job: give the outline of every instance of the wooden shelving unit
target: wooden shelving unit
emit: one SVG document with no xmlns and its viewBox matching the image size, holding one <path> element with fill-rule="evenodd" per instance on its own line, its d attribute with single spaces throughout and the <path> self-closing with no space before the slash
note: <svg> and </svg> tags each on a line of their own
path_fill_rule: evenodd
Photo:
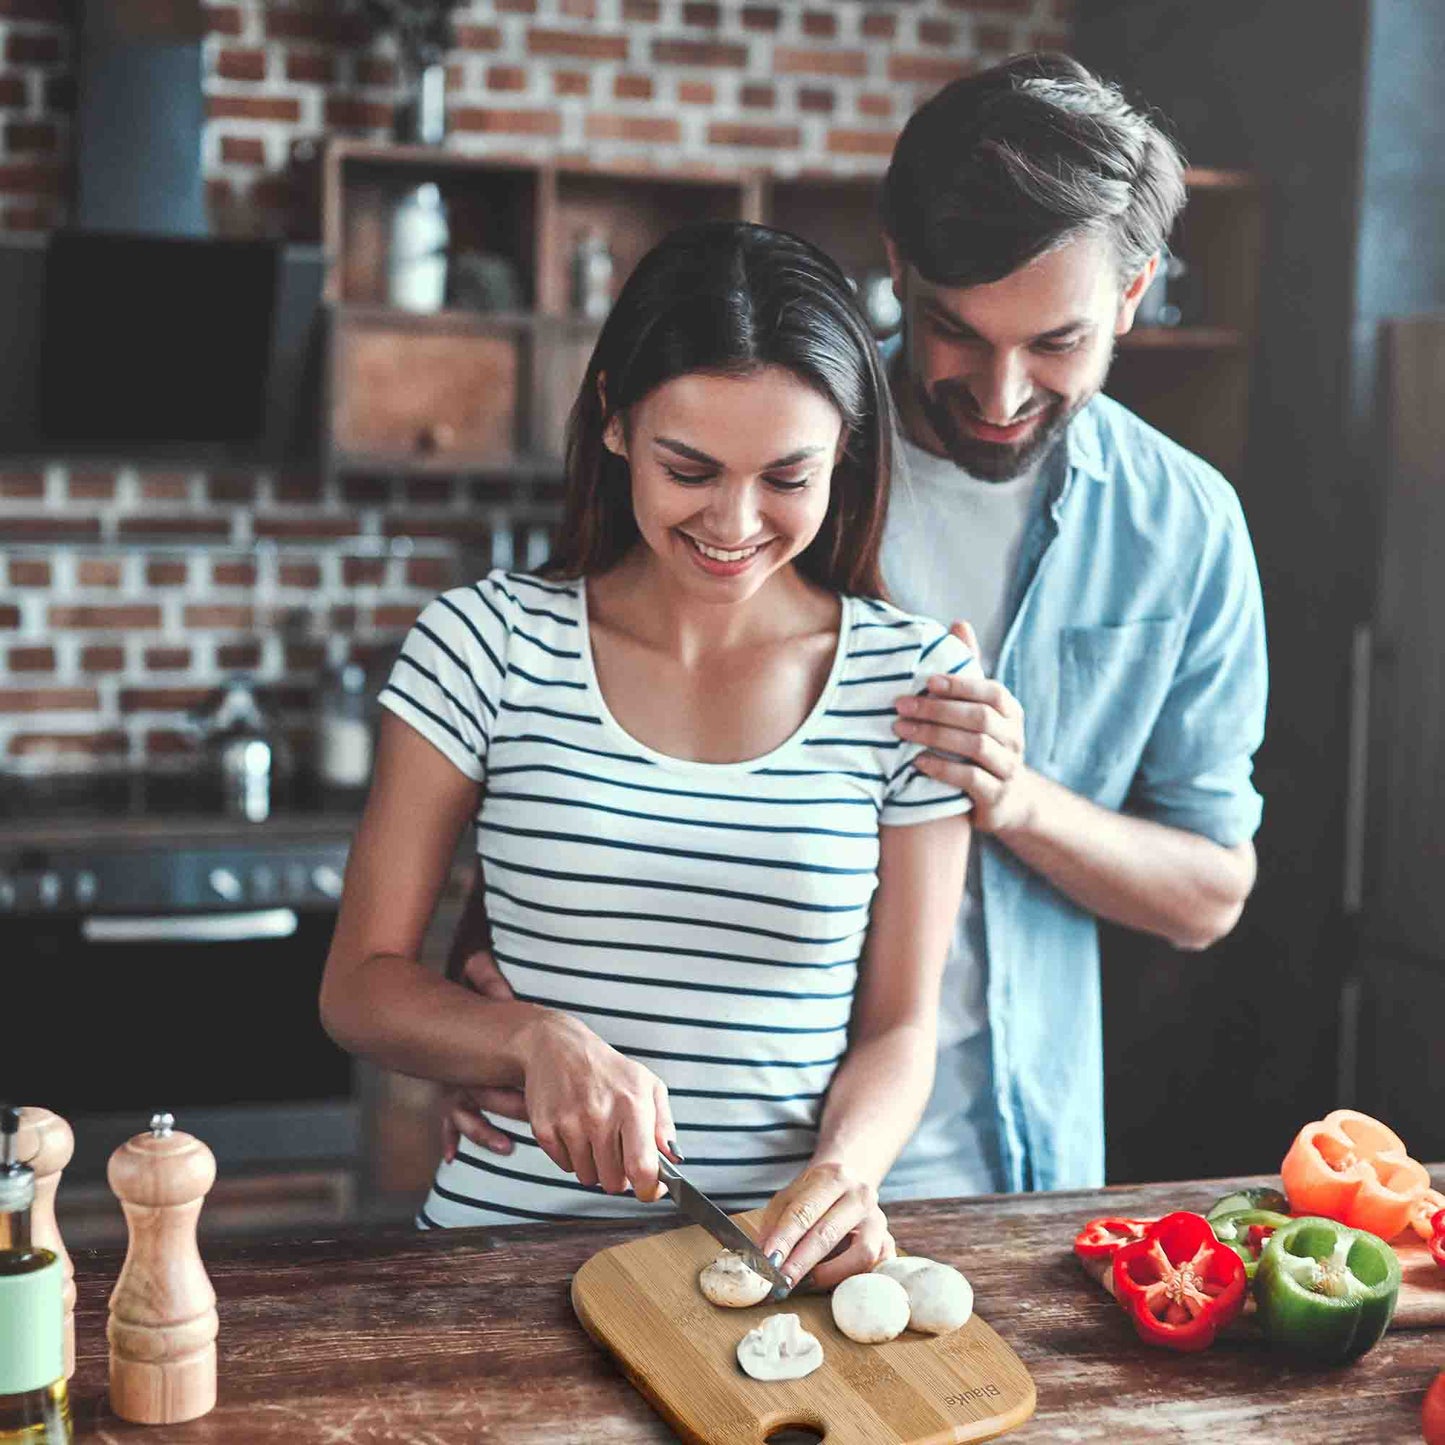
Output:
<svg viewBox="0 0 1445 1445">
<path fill-rule="evenodd" d="M 709 218 L 759 219 L 762 208 L 760 175 L 698 167 L 658 173 L 633 167 L 598 168 L 579 163 L 479 158 L 427 147 L 400 147 L 333 138 L 320 151 L 318 182 L 322 240 L 328 256 L 329 345 L 325 387 L 325 457 L 330 471 L 558 473 L 567 418 L 598 333 L 598 323 L 571 315 L 570 265 L 578 235 L 593 228 L 607 236 L 619 284 L 646 250 L 684 221 Z M 453 308 L 423 316 L 385 305 L 389 218 L 403 194 L 424 181 L 437 183 L 447 207 L 452 256 L 475 251 L 504 261 L 513 275 L 520 310 L 488 312 Z"/>
<path fill-rule="evenodd" d="M 674 227 L 697 218 L 733 218 L 766 222 L 801 235 L 829 252 L 855 280 L 887 268 L 876 207 L 877 178 L 808 174 L 785 177 L 698 167 L 657 172 L 640 165 L 610 166 L 473 156 L 427 147 L 399 147 L 332 138 L 320 152 L 317 168 L 322 240 L 329 258 L 325 452 L 331 471 L 555 473 L 560 467 L 565 422 L 597 336 L 598 324 L 571 315 L 570 262 L 580 233 L 591 227 L 607 236 L 619 286 L 641 255 Z M 1179 291 L 1187 310 L 1179 327 L 1140 327 L 1121 340 L 1107 389 L 1147 419 L 1231 474 L 1242 457 L 1259 269 L 1259 198 L 1251 177 L 1235 171 L 1200 169 L 1189 171 L 1190 200 L 1173 247 L 1190 269 Z M 505 259 L 514 277 L 518 310 L 486 312 L 453 308 L 421 317 L 385 305 L 389 218 L 400 197 L 423 180 L 437 183 L 447 204 L 452 256 L 471 251 Z"/>
<path fill-rule="evenodd" d="M 1170 247 L 1189 269 L 1173 291 L 1184 313 L 1177 327 L 1138 327 L 1121 339 L 1106 390 L 1152 424 L 1235 479 L 1240 475 L 1246 439 L 1250 377 L 1256 332 L 1262 237 L 1261 196 L 1254 178 L 1240 171 L 1192 167 L 1186 174 L 1189 198 Z"/>
</svg>

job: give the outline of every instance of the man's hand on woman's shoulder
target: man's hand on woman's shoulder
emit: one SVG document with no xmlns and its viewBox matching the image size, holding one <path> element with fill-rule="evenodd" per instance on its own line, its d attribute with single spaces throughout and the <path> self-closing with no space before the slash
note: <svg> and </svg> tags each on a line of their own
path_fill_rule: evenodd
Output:
<svg viewBox="0 0 1445 1445">
<path fill-rule="evenodd" d="M 900 716 L 893 729 L 905 740 L 924 744 L 929 750 L 915 763 L 920 772 L 965 792 L 974 802 L 971 825 L 981 833 L 997 833 L 1026 823 L 1033 806 L 1030 784 L 1034 774 L 1024 765 L 1025 723 L 1023 707 L 1007 688 L 974 667 L 956 676 L 936 675 L 929 680 L 927 696 L 901 696 L 896 705 Z M 976 635 L 968 621 L 957 621 L 950 629 L 975 655 L 979 652 Z"/>
</svg>

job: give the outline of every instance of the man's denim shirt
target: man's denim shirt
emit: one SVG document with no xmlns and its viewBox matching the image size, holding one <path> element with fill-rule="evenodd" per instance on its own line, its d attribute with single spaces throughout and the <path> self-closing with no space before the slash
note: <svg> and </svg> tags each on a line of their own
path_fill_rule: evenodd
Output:
<svg viewBox="0 0 1445 1445">
<path fill-rule="evenodd" d="M 1034 769 L 1097 803 L 1234 846 L 1253 837 L 1263 805 L 1251 781 L 1252 757 L 1263 737 L 1268 659 L 1258 573 L 1241 506 L 1233 490 L 1215 470 L 1106 397 L 1098 396 L 1076 416 L 1067 430 L 1067 467 L 1057 469 L 1024 541 L 995 674 L 1025 707 L 1026 760 Z M 982 891 L 989 974 L 987 994 L 1005 1187 L 1011 1190 L 1092 1187 L 1104 1182 L 1103 1067 L 1097 922 L 992 838 L 981 838 Z"/>
</svg>

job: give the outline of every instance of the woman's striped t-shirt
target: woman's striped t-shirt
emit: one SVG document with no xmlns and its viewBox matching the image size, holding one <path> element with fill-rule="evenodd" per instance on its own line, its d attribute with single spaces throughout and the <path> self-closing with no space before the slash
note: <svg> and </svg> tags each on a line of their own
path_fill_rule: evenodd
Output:
<svg viewBox="0 0 1445 1445">
<path fill-rule="evenodd" d="M 877 878 L 880 826 L 910 824 L 968 811 L 969 799 L 912 767 L 920 748 L 896 738 L 894 700 L 932 676 L 976 665 L 964 646 L 936 623 L 873 600 L 844 597 L 834 664 L 817 704 L 793 736 L 767 755 L 740 763 L 696 763 L 661 754 L 637 741 L 612 718 L 598 685 L 588 635 L 585 583 L 558 584 L 499 570 L 428 605 L 406 641 L 380 700 L 482 787 L 476 830 L 495 956 L 517 997 L 569 1013 L 665 1082 L 691 1178 L 730 1209 L 758 1206 L 797 1175 L 812 1153 L 824 1094 L 845 1049 L 852 996 Z M 638 1215 L 648 1206 L 583 1185 L 550 1162 L 522 1122 L 493 1118 L 516 1142 L 511 1155 L 497 1156 L 462 1141 L 455 1161 L 441 1164 L 417 1222 L 425 1227 Z"/>
</svg>

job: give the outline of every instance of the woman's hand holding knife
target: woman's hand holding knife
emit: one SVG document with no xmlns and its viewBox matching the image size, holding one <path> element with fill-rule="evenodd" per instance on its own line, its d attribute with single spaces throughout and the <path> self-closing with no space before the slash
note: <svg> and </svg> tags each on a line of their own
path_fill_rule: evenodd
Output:
<svg viewBox="0 0 1445 1445">
<path fill-rule="evenodd" d="M 527 1064 L 524 1089 L 448 1089 L 443 1097 L 444 1156 L 454 1160 L 459 1136 L 500 1155 L 512 1152 L 513 1140 L 489 1123 L 481 1111 L 528 1122 L 539 1146 L 553 1162 L 586 1185 L 598 1185 L 610 1193 L 622 1193 L 630 1186 L 638 1198 L 649 1203 L 666 1192 L 658 1182 L 657 1157 L 660 1151 L 679 1163 L 667 1089 L 655 1074 L 617 1052 L 584 1025 L 562 1013 L 549 1012 L 530 1029 L 522 1045 Z M 495 1002 L 511 1000 L 514 994 L 489 952 L 480 948 L 464 958 L 461 981 Z"/>
<path fill-rule="evenodd" d="M 619 1053 L 588 1028 L 562 1012 L 550 1012 L 528 1030 L 521 1047 L 526 1060 L 525 1105 L 534 1138 L 548 1158 L 587 1186 L 598 1185 L 610 1194 L 621 1194 L 630 1186 L 638 1199 L 652 1203 L 664 1192 L 658 1180 L 658 1154 L 664 1151 L 676 1161 L 673 1121 L 666 1087 L 654 1073 Z"/>
</svg>

